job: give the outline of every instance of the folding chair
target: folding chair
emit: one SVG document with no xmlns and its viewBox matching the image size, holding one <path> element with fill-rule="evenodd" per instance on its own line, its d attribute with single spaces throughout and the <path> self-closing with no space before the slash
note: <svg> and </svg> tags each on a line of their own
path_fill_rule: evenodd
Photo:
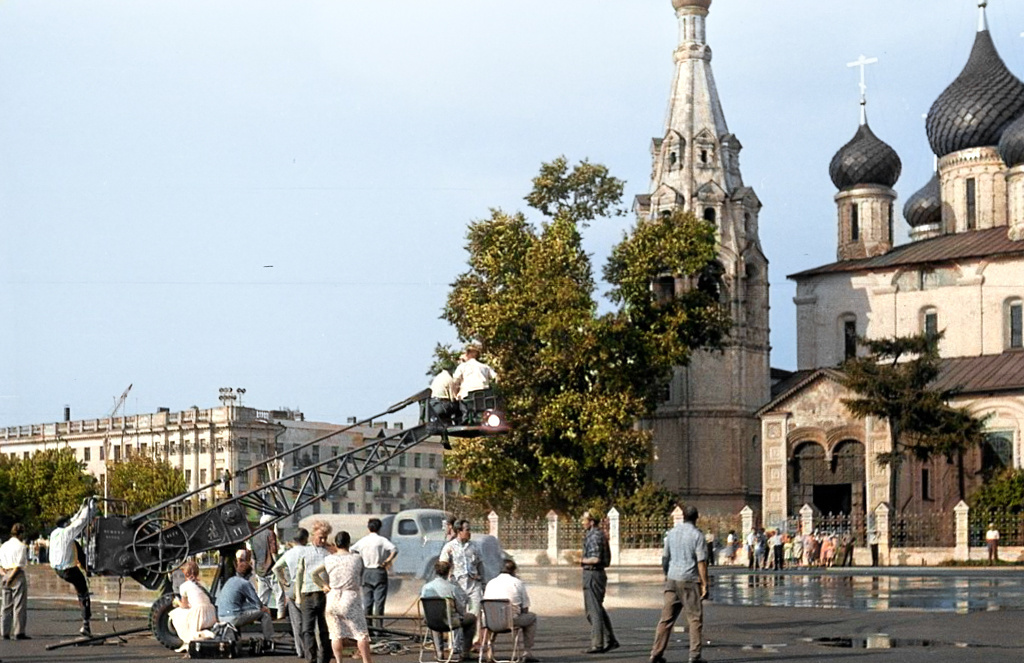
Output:
<svg viewBox="0 0 1024 663">
<path fill-rule="evenodd" d="M 517 655 L 519 640 L 522 630 L 514 625 L 514 612 L 510 599 L 484 599 L 481 603 L 482 628 L 486 628 L 487 640 L 480 649 L 480 663 L 485 663 L 485 651 L 489 656 L 489 660 L 495 663 L 519 663 L 520 659 Z M 494 635 L 503 633 L 513 633 L 512 653 L 510 659 L 493 659 L 493 645 Z"/>
<path fill-rule="evenodd" d="M 428 647 L 436 653 L 438 660 L 444 663 L 451 663 L 461 659 L 462 652 L 456 646 L 454 630 L 461 626 L 461 621 L 454 613 L 452 599 L 436 597 L 425 597 L 420 599 L 422 614 L 426 628 L 419 655 L 419 663 L 425 663 L 423 656 Z M 439 634 L 439 640 L 443 648 L 446 633 L 449 647 L 449 654 L 447 658 L 442 658 L 443 650 L 438 652 L 433 633 Z"/>
</svg>

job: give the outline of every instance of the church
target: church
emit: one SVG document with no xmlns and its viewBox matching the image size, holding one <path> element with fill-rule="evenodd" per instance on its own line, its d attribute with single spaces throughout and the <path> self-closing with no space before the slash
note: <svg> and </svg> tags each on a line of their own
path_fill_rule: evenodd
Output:
<svg viewBox="0 0 1024 663">
<path fill-rule="evenodd" d="M 796 284 L 798 371 L 772 387 L 772 397 L 757 412 L 761 422 L 762 520 L 766 527 L 783 526 L 807 504 L 818 514 L 843 514 L 861 522 L 889 499 L 890 469 L 876 463 L 877 454 L 890 451 L 890 434 L 885 420 L 852 417 L 841 401 L 854 395 L 841 385 L 841 362 L 864 351 L 857 338 L 882 338 L 941 331 L 942 370 L 935 386 L 959 391 L 951 404 L 985 420 L 986 443 L 965 458 L 967 496 L 982 483 L 983 477 L 1004 467 L 1022 468 L 1021 434 L 1024 412 L 1024 84 L 1003 62 L 989 32 L 985 4 L 982 0 L 974 45 L 961 72 L 932 104 L 925 123 L 927 139 L 937 161 L 934 176 L 905 201 L 902 210 L 911 241 L 898 246 L 893 243 L 897 218 L 895 185 L 902 169 L 898 154 L 869 128 L 863 94 L 861 120 L 851 140 L 837 151 L 828 168 L 836 193 L 837 260 L 789 276 Z M 943 459 L 904 462 L 899 470 L 900 504 L 888 506 L 904 513 L 949 513 L 959 501 L 957 467 Z"/>
</svg>

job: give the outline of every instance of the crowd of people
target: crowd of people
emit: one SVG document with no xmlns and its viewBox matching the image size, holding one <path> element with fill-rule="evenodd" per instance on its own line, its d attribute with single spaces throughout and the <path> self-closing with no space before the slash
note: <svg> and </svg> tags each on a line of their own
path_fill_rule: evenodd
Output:
<svg viewBox="0 0 1024 663">
<path fill-rule="evenodd" d="M 835 566 L 853 566 L 855 542 L 854 537 L 848 532 L 843 534 L 823 532 L 817 530 L 804 534 L 790 534 L 779 529 L 767 531 L 763 528 L 755 528 L 748 533 L 744 542 L 748 569 L 752 570 L 800 567 L 812 568 L 816 567 L 829 568 Z M 737 549 L 736 544 L 728 545 L 724 555 L 730 563 L 735 563 Z M 730 538 L 734 538 L 734 533 L 730 531 Z"/>
</svg>

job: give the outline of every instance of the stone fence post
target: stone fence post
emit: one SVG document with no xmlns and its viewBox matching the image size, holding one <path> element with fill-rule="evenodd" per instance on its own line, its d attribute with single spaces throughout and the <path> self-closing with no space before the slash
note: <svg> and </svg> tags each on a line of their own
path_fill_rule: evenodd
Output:
<svg viewBox="0 0 1024 663">
<path fill-rule="evenodd" d="M 955 544 L 954 559 L 958 561 L 968 561 L 970 558 L 969 535 L 969 517 L 970 507 L 962 500 L 954 507 L 955 519 Z"/>
<path fill-rule="evenodd" d="M 620 564 L 620 548 L 621 544 L 620 533 L 620 522 L 621 516 L 619 511 L 613 506 L 609 511 L 607 515 L 609 523 L 609 544 L 611 556 L 611 564 L 616 566 Z"/>
<path fill-rule="evenodd" d="M 547 555 L 552 565 L 559 565 L 558 550 L 558 515 L 553 509 L 547 513 L 548 532 Z"/>
<path fill-rule="evenodd" d="M 801 520 L 801 527 L 803 534 L 812 534 L 814 531 L 814 519 L 813 517 L 814 513 L 813 509 L 810 505 L 806 504 L 801 507 L 799 513 Z"/>
<path fill-rule="evenodd" d="M 499 525 L 499 517 L 497 513 L 492 510 L 488 515 L 487 519 L 489 528 L 489 534 L 492 536 L 498 537 Z"/>
<path fill-rule="evenodd" d="M 742 557 L 743 563 L 749 566 L 751 562 L 750 557 L 750 553 L 746 544 L 748 536 L 753 530 L 754 512 L 748 504 L 740 510 L 741 520 L 741 527 L 742 533 L 741 538 L 738 544 L 743 553 Z"/>
<path fill-rule="evenodd" d="M 878 505 L 875 510 L 876 528 L 876 534 L 878 539 L 879 553 L 879 565 L 890 566 L 890 534 L 891 530 L 890 523 L 890 516 L 891 510 L 888 504 L 883 502 Z"/>
<path fill-rule="evenodd" d="M 677 505 L 673 510 L 671 514 L 673 521 L 673 526 L 679 525 L 683 520 L 683 512 L 681 508 Z"/>
</svg>

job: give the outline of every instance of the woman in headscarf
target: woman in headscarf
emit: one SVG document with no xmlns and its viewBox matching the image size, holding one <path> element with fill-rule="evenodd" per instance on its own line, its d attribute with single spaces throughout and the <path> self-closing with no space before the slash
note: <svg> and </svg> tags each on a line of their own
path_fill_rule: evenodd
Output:
<svg viewBox="0 0 1024 663">
<path fill-rule="evenodd" d="M 217 612 L 206 589 L 201 584 L 198 578 L 199 568 L 197 563 L 190 559 L 183 564 L 181 570 L 186 580 L 180 585 L 179 592 L 180 596 L 179 606 L 169 613 L 169 619 L 172 627 L 184 644 L 178 651 L 187 651 L 188 645 L 192 640 L 201 639 L 200 632 L 213 627 L 217 621 Z"/>
</svg>

